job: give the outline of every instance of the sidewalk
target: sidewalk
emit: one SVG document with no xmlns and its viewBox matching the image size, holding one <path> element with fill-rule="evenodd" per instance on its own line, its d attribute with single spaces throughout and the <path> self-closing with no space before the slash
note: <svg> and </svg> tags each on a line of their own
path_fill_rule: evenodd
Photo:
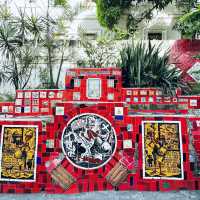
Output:
<svg viewBox="0 0 200 200">
<path fill-rule="evenodd" d="M 112 200 L 200 200 L 200 191 L 189 191 L 169 192 L 164 193 L 162 192 L 134 192 L 136 191 L 126 192 L 107 191 L 105 192 L 101 192 L 85 193 L 74 195 L 50 195 L 42 193 L 40 194 L 29 194 L 21 195 L 5 194 L 1 194 L 0 196 L 0 200 L 30 200 L 107 200 L 105 199 Z"/>
</svg>

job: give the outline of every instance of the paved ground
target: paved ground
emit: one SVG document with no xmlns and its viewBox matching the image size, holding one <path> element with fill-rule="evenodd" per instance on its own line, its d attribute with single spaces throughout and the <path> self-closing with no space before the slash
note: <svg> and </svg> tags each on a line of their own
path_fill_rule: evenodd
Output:
<svg viewBox="0 0 200 200">
<path fill-rule="evenodd" d="M 0 200 L 200 200 L 200 191 L 195 191 L 191 192 L 191 191 L 170 192 L 164 192 L 166 193 L 158 192 L 134 192 L 136 191 L 128 192 L 119 192 L 114 191 L 110 192 L 101 192 L 85 193 L 74 195 L 53 195 L 41 194 L 37 194 L 31 195 L 33 194 L 27 195 L 28 194 L 22 195 L 2 194 L 0 194 Z"/>
</svg>

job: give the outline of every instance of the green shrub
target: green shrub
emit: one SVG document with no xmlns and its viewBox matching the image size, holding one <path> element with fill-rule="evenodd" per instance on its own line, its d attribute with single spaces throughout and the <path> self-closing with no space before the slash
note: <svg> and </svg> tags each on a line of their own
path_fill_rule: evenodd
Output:
<svg viewBox="0 0 200 200">
<path fill-rule="evenodd" d="M 187 38 L 196 38 L 194 37 L 198 34 L 200 34 L 200 7 L 197 7 L 199 8 L 186 14 L 180 17 L 175 25 L 175 29 L 181 32 L 184 37 Z"/>
<path fill-rule="evenodd" d="M 54 3 L 57 7 L 57 5 L 64 6 L 68 3 L 67 2 L 66 0 L 55 0 Z"/>
<path fill-rule="evenodd" d="M 117 24 L 120 17 L 124 10 L 125 9 L 129 7 L 132 1 L 130 0 L 123 1 L 121 0 L 111 0 L 113 1 L 105 0 L 98 0 L 96 1 L 97 7 L 97 16 L 99 21 L 101 25 L 110 29 L 112 29 L 113 28 L 115 24 Z"/>
<path fill-rule="evenodd" d="M 121 49 L 120 54 L 120 59 L 118 65 L 122 68 L 123 84 L 124 87 L 157 87 L 162 88 L 164 94 L 169 95 L 174 95 L 177 88 L 181 88 L 184 92 L 189 92 L 190 89 L 188 85 L 182 81 L 182 77 L 180 72 L 177 68 L 173 67 L 168 64 L 169 58 L 169 51 L 165 52 L 164 55 L 160 56 L 161 47 L 162 48 L 160 44 L 158 47 L 154 45 L 152 46 L 150 42 L 147 44 L 141 42 L 137 44 L 133 42 L 130 44 L 128 44 Z"/>
<path fill-rule="evenodd" d="M 125 10 L 129 10 L 133 7 L 131 3 L 134 1 L 132 0 L 95 0 L 97 7 L 97 16 L 99 21 L 101 25 L 111 30 L 113 29 L 113 28 L 118 22 L 121 16 L 124 12 Z M 148 19 L 154 9 L 159 9 L 161 10 L 165 8 L 168 4 L 172 2 L 172 0 L 164 0 L 160 1 L 156 0 L 152 0 L 152 7 L 149 8 L 143 12 L 140 13 L 140 17 L 138 17 L 133 20 L 136 20 L 138 24 L 139 23 L 141 22 L 140 18 L 143 19 L 142 20 L 147 18 Z M 138 4 L 142 1 L 140 0 L 137 0 L 134 2 Z"/>
</svg>

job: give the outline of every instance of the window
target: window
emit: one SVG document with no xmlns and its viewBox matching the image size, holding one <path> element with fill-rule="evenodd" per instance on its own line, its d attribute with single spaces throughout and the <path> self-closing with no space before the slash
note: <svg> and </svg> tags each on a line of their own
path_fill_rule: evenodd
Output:
<svg viewBox="0 0 200 200">
<path fill-rule="evenodd" d="M 153 33 L 149 32 L 148 35 L 148 40 L 162 40 L 162 33 L 160 32 L 155 32 Z"/>
<path fill-rule="evenodd" d="M 89 40 L 95 40 L 97 38 L 97 34 L 95 33 L 85 33 L 84 36 Z"/>
<path fill-rule="evenodd" d="M 90 78 L 88 79 L 87 80 L 87 92 L 86 92 L 88 99 L 100 99 L 101 97 L 101 79 L 95 78 Z"/>
<path fill-rule="evenodd" d="M 77 43 L 77 41 L 75 40 L 69 40 L 69 46 L 72 47 L 76 47 Z"/>
</svg>

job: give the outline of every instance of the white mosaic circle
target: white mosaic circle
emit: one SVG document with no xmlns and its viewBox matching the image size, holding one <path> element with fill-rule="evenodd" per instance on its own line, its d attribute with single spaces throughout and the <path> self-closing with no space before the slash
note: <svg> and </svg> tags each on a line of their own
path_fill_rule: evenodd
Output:
<svg viewBox="0 0 200 200">
<path fill-rule="evenodd" d="M 116 135 L 115 131 L 108 120 L 101 116 L 96 114 L 90 113 L 86 113 L 84 114 L 78 115 L 71 119 L 68 123 L 63 132 L 62 137 L 62 148 L 64 153 L 69 161 L 75 166 L 82 169 L 96 169 L 101 167 L 107 163 L 112 157 L 116 149 L 117 144 Z"/>
</svg>

